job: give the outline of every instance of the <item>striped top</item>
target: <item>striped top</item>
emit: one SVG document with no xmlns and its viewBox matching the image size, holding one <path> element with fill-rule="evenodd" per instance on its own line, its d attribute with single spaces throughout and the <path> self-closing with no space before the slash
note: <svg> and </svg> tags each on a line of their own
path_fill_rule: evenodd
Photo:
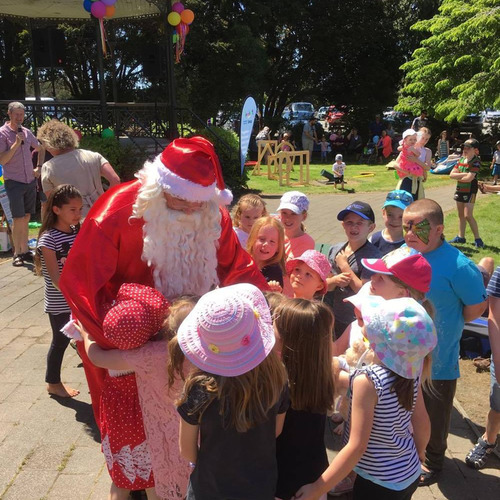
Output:
<svg viewBox="0 0 500 500">
<path fill-rule="evenodd" d="M 467 182 L 457 181 L 456 193 L 477 193 L 478 187 L 477 175 L 479 172 L 481 167 L 481 163 L 480 159 L 475 155 L 471 160 L 467 160 L 465 157 L 461 157 L 459 161 L 453 170 L 454 172 L 465 173 L 472 173 L 476 174 L 471 182 Z"/>
<path fill-rule="evenodd" d="M 378 400 L 375 409 L 373 423 L 367 448 L 354 470 L 362 477 L 386 488 L 399 491 L 405 489 L 415 481 L 420 476 L 420 462 L 411 430 L 411 418 L 413 411 L 407 411 L 399 403 L 396 393 L 390 390 L 397 376 L 390 370 L 383 365 L 369 365 L 356 371 L 350 380 L 351 392 L 354 378 L 360 374 L 365 374 L 373 383 L 376 391 Z M 349 418 L 345 425 L 344 442 L 349 435 L 352 403 L 349 410 Z M 414 384 L 414 392 L 413 407 L 414 407 L 417 395 L 419 382 L 417 378 Z"/>
<path fill-rule="evenodd" d="M 487 294 L 490 296 L 497 297 L 495 298 L 500 298 L 500 266 L 498 266 L 493 274 L 490 279 L 487 288 Z"/>
<path fill-rule="evenodd" d="M 44 302 L 44 312 L 54 314 L 69 313 L 70 309 L 61 292 L 54 285 L 48 273 L 41 249 L 42 246 L 55 252 L 59 270 L 59 273 L 61 273 L 67 257 L 77 235 L 77 228 L 71 233 L 66 233 L 54 228 L 43 233 L 39 239 L 37 244 L 38 252 L 40 256 L 42 265 L 42 273 L 45 281 Z"/>
</svg>

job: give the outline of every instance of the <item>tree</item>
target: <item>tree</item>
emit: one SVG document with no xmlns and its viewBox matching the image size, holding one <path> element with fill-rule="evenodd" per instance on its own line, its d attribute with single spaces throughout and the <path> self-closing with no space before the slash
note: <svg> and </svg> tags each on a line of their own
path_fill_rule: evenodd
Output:
<svg viewBox="0 0 500 500">
<path fill-rule="evenodd" d="M 417 22 L 411 29 L 428 35 L 414 53 L 410 60 L 401 67 L 406 73 L 405 83 L 400 94 L 398 109 L 417 113 L 423 108 L 430 110 L 437 117 L 448 121 L 461 121 L 465 116 L 489 108 L 500 108 L 500 40 L 498 29 L 500 25 L 500 7 L 497 0 L 443 0 L 439 13 L 430 19 Z"/>
</svg>

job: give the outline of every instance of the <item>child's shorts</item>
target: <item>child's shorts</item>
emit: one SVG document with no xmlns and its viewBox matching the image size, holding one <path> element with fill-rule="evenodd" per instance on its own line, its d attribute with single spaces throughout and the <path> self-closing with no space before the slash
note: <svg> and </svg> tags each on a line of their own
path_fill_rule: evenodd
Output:
<svg viewBox="0 0 500 500">
<path fill-rule="evenodd" d="M 478 193 L 458 193 L 456 192 L 454 196 L 454 200 L 458 202 L 465 203 L 475 203 L 476 199 L 476 194 Z"/>
<path fill-rule="evenodd" d="M 344 181 L 344 177 L 343 175 L 339 177 L 335 177 L 334 179 L 334 183 L 336 184 L 343 183 Z"/>
<path fill-rule="evenodd" d="M 492 170 L 492 175 L 495 176 L 495 175 L 500 176 L 500 164 L 495 163 Z"/>
</svg>

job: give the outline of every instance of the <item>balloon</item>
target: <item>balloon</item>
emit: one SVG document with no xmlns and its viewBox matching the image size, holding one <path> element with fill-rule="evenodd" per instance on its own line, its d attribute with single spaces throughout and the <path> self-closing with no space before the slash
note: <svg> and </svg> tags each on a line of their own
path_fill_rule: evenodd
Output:
<svg viewBox="0 0 500 500">
<path fill-rule="evenodd" d="M 82 137 L 82 135 L 81 131 L 77 129 L 73 129 L 73 131 L 77 136 L 79 141 L 81 141 Z"/>
<path fill-rule="evenodd" d="M 92 2 L 91 11 L 92 15 L 97 18 L 103 18 L 106 14 L 106 8 L 105 4 L 101 1 L 97 1 L 93 3 Z"/>
<path fill-rule="evenodd" d="M 167 19 L 168 23 L 172 26 L 176 26 L 181 22 L 181 18 L 179 14 L 176 12 L 170 12 L 167 17 Z"/>
<path fill-rule="evenodd" d="M 188 25 L 192 23 L 194 20 L 194 13 L 193 11 L 189 9 L 185 9 L 180 14 L 182 22 L 183 22 Z"/>
<path fill-rule="evenodd" d="M 92 2 L 91 0 L 84 0 L 83 2 L 83 6 L 84 10 L 90 13 L 91 12 L 91 8 Z"/>
<path fill-rule="evenodd" d="M 106 8 L 106 12 L 105 17 L 107 18 L 111 18 L 114 16 L 115 12 L 115 6 L 113 5 L 107 5 Z"/>
<path fill-rule="evenodd" d="M 114 6 L 114 4 L 115 4 L 117 0 L 100 0 L 104 5 L 109 6 Z"/>
<path fill-rule="evenodd" d="M 179 37 L 177 33 L 176 33 L 174 34 L 173 35 L 173 42 L 174 44 L 178 42 L 177 41 L 179 40 Z"/>
<path fill-rule="evenodd" d="M 101 135 L 102 138 L 114 138 L 115 136 L 114 132 L 112 129 L 108 128 L 102 130 Z"/>
<path fill-rule="evenodd" d="M 172 11 L 180 14 L 184 9 L 184 5 L 180 2 L 175 2 L 172 6 Z"/>
</svg>

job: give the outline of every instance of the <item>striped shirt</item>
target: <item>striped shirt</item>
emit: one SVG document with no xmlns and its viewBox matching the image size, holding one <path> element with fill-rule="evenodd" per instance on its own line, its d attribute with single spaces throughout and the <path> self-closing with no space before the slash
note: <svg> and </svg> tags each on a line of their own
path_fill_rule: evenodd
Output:
<svg viewBox="0 0 500 500">
<path fill-rule="evenodd" d="M 351 392 L 354 378 L 360 374 L 365 374 L 373 383 L 376 391 L 378 400 L 375 409 L 372 428 L 367 448 L 354 470 L 362 477 L 386 488 L 399 491 L 404 489 L 411 485 L 420 476 L 420 462 L 411 430 L 411 418 L 413 411 L 407 411 L 399 403 L 396 393 L 390 390 L 396 378 L 395 374 L 383 365 L 369 365 L 356 371 L 350 380 Z M 343 441 L 346 441 L 349 434 L 352 405 L 351 403 Z M 419 379 L 414 382 L 414 391 L 413 408 L 417 397 Z"/>
<path fill-rule="evenodd" d="M 500 298 L 500 266 L 498 266 L 493 274 L 490 279 L 487 288 L 487 294 L 490 296 L 497 297 L 495 298 Z"/>
<path fill-rule="evenodd" d="M 69 313 L 70 309 L 61 292 L 54 285 L 47 270 L 43 255 L 41 251 L 41 247 L 47 248 L 55 252 L 59 270 L 59 273 L 61 273 L 67 257 L 77 235 L 77 230 L 71 233 L 66 233 L 54 228 L 44 232 L 38 241 L 37 245 L 42 265 L 42 273 L 45 281 L 44 302 L 44 312 L 54 314 Z"/>
<path fill-rule="evenodd" d="M 467 182 L 457 181 L 456 193 L 477 193 L 478 187 L 477 175 L 481 167 L 481 163 L 480 159 L 475 155 L 471 160 L 467 160 L 465 157 L 461 157 L 458 163 L 453 170 L 454 172 L 465 173 L 472 173 L 476 174 L 471 182 Z"/>
</svg>

